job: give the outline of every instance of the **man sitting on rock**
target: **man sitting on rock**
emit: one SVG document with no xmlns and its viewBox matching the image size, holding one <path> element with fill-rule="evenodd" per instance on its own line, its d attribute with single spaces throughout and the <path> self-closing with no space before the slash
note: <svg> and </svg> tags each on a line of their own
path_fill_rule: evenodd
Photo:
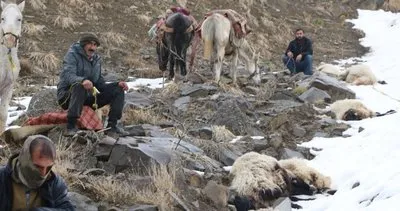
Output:
<svg viewBox="0 0 400 211">
<path fill-rule="evenodd" d="M 80 38 L 79 42 L 73 44 L 68 51 L 64 58 L 62 70 L 57 90 L 57 94 L 58 102 L 63 109 L 68 109 L 67 120 L 67 130 L 64 136 L 72 136 L 78 132 L 76 124 L 84 105 L 99 107 L 110 104 L 110 110 L 108 118 L 108 125 L 111 129 L 106 132 L 110 134 L 122 136 L 129 134 L 121 128 L 117 126 L 117 122 L 121 117 L 124 104 L 125 95 L 124 91 L 128 90 L 128 86 L 126 82 L 105 83 L 103 76 L 101 74 L 101 57 L 96 53 L 97 47 L 101 44 L 96 35 L 92 33 L 85 33 Z M 100 93 L 96 95 L 97 89 Z"/>
<path fill-rule="evenodd" d="M 58 210 L 71 211 L 75 210 L 67 195 L 67 187 L 62 178 L 50 170 L 54 164 L 56 157 L 56 149 L 52 141 L 45 136 L 39 135 L 35 135 L 27 138 L 19 154 L 12 155 L 6 167 L 0 168 L 0 210 L 5 211 L 18 210 L 16 211 L 39 210 L 54 210 L 50 208 L 55 208 Z"/>
<path fill-rule="evenodd" d="M 302 72 L 306 75 L 313 75 L 312 65 L 313 57 L 312 59 L 313 52 L 312 45 L 312 41 L 308 38 L 304 36 L 304 30 L 300 28 L 295 31 L 295 39 L 290 42 L 288 47 L 285 53 L 282 58 L 284 65 L 290 70 L 291 74 Z"/>
</svg>

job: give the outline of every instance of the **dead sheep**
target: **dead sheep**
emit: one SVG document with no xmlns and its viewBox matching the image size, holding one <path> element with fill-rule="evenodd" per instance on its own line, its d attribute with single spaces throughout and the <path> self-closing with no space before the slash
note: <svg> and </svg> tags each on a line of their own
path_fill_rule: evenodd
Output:
<svg viewBox="0 0 400 211">
<path fill-rule="evenodd" d="M 339 80 L 343 80 L 353 85 L 373 85 L 377 83 L 385 84 L 385 82 L 383 81 L 378 81 L 376 77 L 369 66 L 365 64 L 360 64 L 354 65 L 344 69 L 342 69 L 337 66 L 330 64 L 325 63 L 321 63 L 321 65 L 317 67 L 317 70 L 324 73 L 328 75 L 336 78 Z"/>
<path fill-rule="evenodd" d="M 373 117 L 376 116 L 376 113 L 366 107 L 360 100 L 354 99 L 345 99 L 343 100 L 339 100 L 330 105 L 330 111 L 334 113 L 337 120 L 360 120 Z"/>
<path fill-rule="evenodd" d="M 275 200 L 280 197 L 286 197 L 296 195 L 310 195 L 330 189 L 331 181 L 329 177 L 323 175 L 313 168 L 309 167 L 305 160 L 297 159 L 291 159 L 279 161 L 272 157 L 254 152 L 249 152 L 238 158 L 234 163 L 230 172 L 231 181 L 230 190 L 235 194 L 233 202 L 238 211 L 270 207 Z"/>
</svg>

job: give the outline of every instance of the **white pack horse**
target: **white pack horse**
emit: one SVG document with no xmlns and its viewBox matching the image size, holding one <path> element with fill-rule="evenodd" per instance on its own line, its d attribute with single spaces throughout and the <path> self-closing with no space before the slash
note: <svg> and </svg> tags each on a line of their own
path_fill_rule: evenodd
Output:
<svg viewBox="0 0 400 211">
<path fill-rule="evenodd" d="M 204 47 L 204 58 L 210 60 L 213 65 L 213 68 L 215 72 L 215 81 L 219 83 L 224 56 L 232 55 L 231 72 L 234 85 L 237 81 L 237 72 L 238 58 L 239 56 L 244 59 L 246 70 L 250 73 L 249 79 L 252 79 L 257 84 L 261 82 L 259 69 L 257 67 L 258 55 L 245 38 L 239 39 L 235 37 L 235 32 L 229 19 L 219 13 L 213 13 L 204 20 L 201 27 L 201 35 Z"/>
<path fill-rule="evenodd" d="M 19 60 L 17 55 L 18 45 L 19 39 L 21 35 L 22 25 L 22 12 L 25 5 L 25 1 L 18 4 L 12 3 L 8 3 L 1 1 L 1 5 L 2 11 L 1 15 L 0 32 L 0 134 L 4 132 L 6 125 L 8 114 L 8 109 L 12 96 L 14 83 L 18 77 L 20 69 L 20 65 Z"/>
</svg>

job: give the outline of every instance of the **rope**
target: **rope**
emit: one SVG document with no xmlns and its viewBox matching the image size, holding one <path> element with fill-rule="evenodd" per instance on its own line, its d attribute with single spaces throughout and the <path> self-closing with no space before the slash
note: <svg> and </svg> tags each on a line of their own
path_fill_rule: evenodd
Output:
<svg viewBox="0 0 400 211">
<path fill-rule="evenodd" d="M 380 93 L 385 96 L 389 97 L 389 98 L 398 102 L 400 102 L 400 100 L 391 96 L 386 93 L 382 91 L 377 89 L 374 84 L 373 88 L 374 90 Z"/>
<path fill-rule="evenodd" d="M 13 60 L 11 53 L 11 49 L 10 48 L 7 54 L 8 54 L 8 59 L 10 63 L 11 69 L 13 71 L 17 70 L 16 69 L 16 66 Z"/>
</svg>

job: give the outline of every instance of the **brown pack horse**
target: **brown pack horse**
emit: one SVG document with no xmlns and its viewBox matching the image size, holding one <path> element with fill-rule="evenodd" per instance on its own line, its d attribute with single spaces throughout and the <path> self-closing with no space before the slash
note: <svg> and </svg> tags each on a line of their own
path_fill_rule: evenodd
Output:
<svg viewBox="0 0 400 211">
<path fill-rule="evenodd" d="M 219 83 L 224 56 L 232 55 L 231 72 L 233 83 L 237 83 L 237 65 L 239 57 L 244 60 L 245 66 L 249 74 L 249 79 L 251 79 L 257 84 L 261 82 L 259 70 L 257 66 L 258 55 L 254 49 L 250 45 L 244 37 L 240 38 L 235 36 L 235 32 L 229 19 L 219 13 L 213 13 L 206 18 L 202 24 L 201 29 L 201 36 L 204 48 L 204 58 L 211 61 L 215 74 L 215 81 Z"/>
<path fill-rule="evenodd" d="M 180 70 L 180 74 L 184 77 L 187 73 L 186 68 L 186 56 L 187 50 L 193 38 L 194 34 L 194 27 L 191 19 L 187 16 L 181 13 L 174 13 L 169 16 L 165 22 L 165 24 L 159 28 L 163 31 L 162 39 L 157 45 L 157 51 L 159 67 L 160 71 L 165 71 L 169 61 L 169 79 L 173 79 L 175 74 L 174 69 L 176 63 L 176 68 Z"/>
</svg>

